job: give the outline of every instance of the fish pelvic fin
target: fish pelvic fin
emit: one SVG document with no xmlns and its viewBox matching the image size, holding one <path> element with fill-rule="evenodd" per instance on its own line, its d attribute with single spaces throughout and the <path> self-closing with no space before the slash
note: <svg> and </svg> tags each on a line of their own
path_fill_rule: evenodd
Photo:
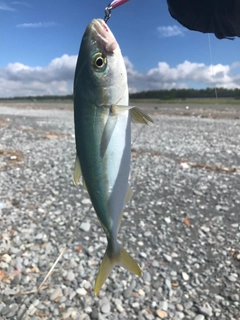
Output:
<svg viewBox="0 0 240 320">
<path fill-rule="evenodd" d="M 102 286 L 105 282 L 114 267 L 114 266 L 119 265 L 126 269 L 132 273 L 137 275 L 140 277 L 142 276 L 142 272 L 139 266 L 135 260 L 128 254 L 124 248 L 119 245 L 120 249 L 118 254 L 113 256 L 111 252 L 109 251 L 111 250 L 109 245 L 108 245 L 98 272 L 95 283 L 94 288 L 94 294 L 97 296 Z"/>
<path fill-rule="evenodd" d="M 77 186 L 81 177 L 82 176 L 82 182 L 83 188 L 87 191 L 88 191 L 87 188 L 86 183 L 83 177 L 82 174 L 82 172 L 79 159 L 77 155 L 76 157 L 74 170 L 74 174 L 73 181 L 75 185 L 76 186 Z"/>
</svg>

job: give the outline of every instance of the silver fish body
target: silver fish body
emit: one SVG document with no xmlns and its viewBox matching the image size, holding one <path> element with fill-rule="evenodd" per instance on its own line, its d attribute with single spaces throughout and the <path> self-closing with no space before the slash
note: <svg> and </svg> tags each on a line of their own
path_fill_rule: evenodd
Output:
<svg viewBox="0 0 240 320">
<path fill-rule="evenodd" d="M 130 170 L 131 150 L 131 119 L 135 119 L 135 121 L 145 123 L 152 120 L 135 108 L 129 107 L 127 77 L 125 65 L 119 46 L 110 30 L 102 19 L 94 19 L 88 26 L 84 34 L 80 48 L 75 74 L 74 85 L 74 113 L 76 148 L 77 157 L 75 165 L 74 180 L 76 185 L 81 175 L 96 213 L 107 236 L 108 246 L 106 251 L 96 279 L 94 291 L 97 294 L 114 266 L 118 264 L 126 268 L 130 271 L 140 276 L 141 271 L 138 265 L 120 245 L 117 240 L 117 236 L 123 211 L 127 201 L 132 194 L 128 184 Z"/>
</svg>

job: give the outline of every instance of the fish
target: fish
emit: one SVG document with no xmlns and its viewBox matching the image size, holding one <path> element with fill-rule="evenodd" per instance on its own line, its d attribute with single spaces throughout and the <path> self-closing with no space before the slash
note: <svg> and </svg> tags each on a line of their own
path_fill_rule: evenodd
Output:
<svg viewBox="0 0 240 320">
<path fill-rule="evenodd" d="M 107 247 L 96 278 L 94 288 L 94 294 L 97 295 L 115 265 L 119 265 L 136 275 L 141 276 L 142 272 L 138 264 L 125 250 L 120 244 L 117 239 L 123 213 L 126 204 L 132 196 L 132 191 L 128 182 L 130 172 L 131 150 L 131 122 L 147 124 L 152 121 L 150 117 L 137 108 L 129 105 L 129 96 L 126 69 L 119 45 L 110 29 L 102 19 L 93 19 L 87 27 L 80 46 L 74 77 L 74 117 L 76 152 L 76 156 L 74 172 L 74 184 L 78 184 L 81 178 L 84 187 L 88 192 L 92 204 L 107 238 Z"/>
</svg>

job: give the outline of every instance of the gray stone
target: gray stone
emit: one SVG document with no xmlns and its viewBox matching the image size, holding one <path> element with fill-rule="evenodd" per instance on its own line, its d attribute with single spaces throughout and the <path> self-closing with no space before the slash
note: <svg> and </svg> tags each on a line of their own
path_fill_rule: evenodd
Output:
<svg viewBox="0 0 240 320">
<path fill-rule="evenodd" d="M 193 304 L 193 302 L 189 301 L 186 303 L 184 303 L 184 309 L 188 310 L 192 308 Z"/>
<path fill-rule="evenodd" d="M 232 301 L 239 301 L 240 299 L 239 294 L 232 294 L 230 297 Z"/>
<path fill-rule="evenodd" d="M 196 320 L 204 320 L 205 319 L 204 315 L 198 315 L 193 319 Z"/>
<path fill-rule="evenodd" d="M 62 316 L 64 320 L 65 319 L 69 319 L 69 318 L 73 319 L 77 319 L 78 315 L 79 315 L 78 312 L 75 308 L 71 307 L 69 308 L 64 312 Z"/>
<path fill-rule="evenodd" d="M 168 302 L 166 301 L 160 301 L 159 304 L 159 309 L 166 311 L 168 310 Z"/>
<path fill-rule="evenodd" d="M 203 315 L 210 317 L 212 316 L 212 308 L 208 303 L 204 303 L 204 305 L 199 307 L 199 313 L 201 313 Z"/>
<path fill-rule="evenodd" d="M 176 312 L 173 318 L 173 320 L 179 320 L 184 319 L 185 316 L 183 312 L 178 312 L 180 311 Z"/>
<path fill-rule="evenodd" d="M 177 310 L 181 312 L 182 310 L 183 312 L 184 308 L 181 304 L 177 304 L 176 307 Z"/>
<path fill-rule="evenodd" d="M 34 315 L 37 309 L 33 304 L 31 304 L 28 309 L 28 313 L 30 316 Z"/>
<path fill-rule="evenodd" d="M 125 299 L 126 297 L 126 299 L 130 297 L 132 294 L 132 290 L 131 289 L 128 289 L 124 290 L 123 295 Z"/>
<path fill-rule="evenodd" d="M 84 296 L 88 293 L 87 292 L 84 288 L 78 288 L 76 291 L 78 295 L 83 296 Z"/>
<path fill-rule="evenodd" d="M 145 259 L 147 258 L 147 254 L 145 252 L 141 252 L 139 253 L 140 257 L 141 257 Z"/>
<path fill-rule="evenodd" d="M 22 268 L 22 263 L 23 261 L 22 256 L 21 258 L 20 256 L 16 258 L 14 262 L 15 268 L 19 270 L 23 269 Z"/>
<path fill-rule="evenodd" d="M 98 310 L 97 309 L 93 309 L 93 310 L 90 315 L 90 318 L 94 320 L 97 319 L 98 319 Z"/>
<path fill-rule="evenodd" d="M 132 307 L 135 311 L 140 309 L 140 306 L 139 302 L 133 302 L 131 306 L 132 306 Z"/>
<path fill-rule="evenodd" d="M 62 289 L 59 287 L 58 287 L 51 293 L 50 298 L 50 300 L 54 301 L 55 300 L 63 296 Z"/>
<path fill-rule="evenodd" d="M 189 280 L 189 276 L 186 272 L 182 272 L 182 277 L 184 281 L 188 281 Z"/>
<path fill-rule="evenodd" d="M 237 277 L 236 277 L 232 275 L 230 275 L 229 277 L 228 275 L 228 280 L 231 282 L 236 282 L 237 281 Z"/>
<path fill-rule="evenodd" d="M 153 267 L 158 268 L 160 265 L 158 261 L 154 260 L 153 259 L 152 265 Z"/>
<path fill-rule="evenodd" d="M 81 201 L 81 203 L 86 205 L 91 204 L 91 200 L 88 198 L 84 199 Z"/>
<path fill-rule="evenodd" d="M 148 272 L 144 272 L 143 275 L 143 280 L 146 282 L 151 282 L 151 274 Z"/>
<path fill-rule="evenodd" d="M 8 265 L 10 263 L 12 259 L 10 255 L 6 254 L 3 254 L 5 255 L 2 255 L 1 260 L 7 263 Z"/>
<path fill-rule="evenodd" d="M 18 285 L 21 281 L 21 277 L 22 279 L 21 273 L 17 274 L 16 274 L 12 280 L 12 282 L 11 280 L 12 285 Z"/>
<path fill-rule="evenodd" d="M 83 222 L 82 224 L 81 222 L 80 229 L 81 230 L 85 232 L 89 232 L 91 227 L 90 223 L 88 222 Z"/>
<path fill-rule="evenodd" d="M 6 317 L 9 318 L 10 318 L 16 315 L 17 312 L 19 307 L 18 304 L 14 303 L 15 304 L 10 304 L 8 307 L 8 312 L 6 313 Z"/>
<path fill-rule="evenodd" d="M 109 302 L 105 303 L 101 306 L 101 312 L 105 314 L 108 314 L 111 310 L 111 306 Z"/>
<path fill-rule="evenodd" d="M 75 275 L 72 270 L 69 270 L 66 277 L 68 281 L 73 281 L 75 279 Z"/>
<path fill-rule="evenodd" d="M 163 257 L 165 261 L 171 263 L 172 261 L 172 257 L 170 255 L 164 254 L 163 253 Z"/>
<path fill-rule="evenodd" d="M 0 315 L 2 310 L 6 305 L 2 302 L 0 301 Z"/>
</svg>

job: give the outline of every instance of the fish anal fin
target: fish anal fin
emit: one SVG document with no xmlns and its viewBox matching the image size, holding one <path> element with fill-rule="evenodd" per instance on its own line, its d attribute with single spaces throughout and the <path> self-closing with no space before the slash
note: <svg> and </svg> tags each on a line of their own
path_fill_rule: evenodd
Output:
<svg viewBox="0 0 240 320">
<path fill-rule="evenodd" d="M 129 184 L 128 187 L 128 188 L 125 199 L 125 204 L 127 204 L 131 199 L 133 195 L 133 192 Z"/>
<path fill-rule="evenodd" d="M 133 192 L 129 184 L 128 187 L 128 188 L 125 199 L 125 205 L 130 201 L 133 195 Z M 123 212 L 122 212 L 119 219 L 118 224 L 118 228 L 117 230 L 119 231 L 123 215 Z"/>
<path fill-rule="evenodd" d="M 74 170 L 74 175 L 73 179 L 75 186 L 77 186 L 79 182 L 80 178 L 82 174 L 82 172 L 79 159 L 77 155 L 76 156 Z"/>
<path fill-rule="evenodd" d="M 154 123 L 153 122 L 152 118 L 148 115 L 146 114 L 138 108 L 136 107 L 134 107 L 130 110 L 132 122 L 135 123 L 139 123 L 148 125 L 149 121 L 150 122 Z"/>
</svg>

